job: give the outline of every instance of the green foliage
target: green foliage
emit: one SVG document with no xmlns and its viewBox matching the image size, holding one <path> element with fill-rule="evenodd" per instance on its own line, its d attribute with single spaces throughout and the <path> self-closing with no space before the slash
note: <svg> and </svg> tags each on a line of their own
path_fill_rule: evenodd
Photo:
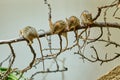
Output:
<svg viewBox="0 0 120 80">
<path fill-rule="evenodd" d="M 6 80 L 18 80 L 19 76 L 20 77 L 21 74 L 20 71 L 13 71 L 8 75 Z M 0 78 L 1 78 L 3 74 L 4 76 L 4 74 L 7 70 L 9 68 L 0 67 Z M 20 80 L 26 80 L 22 75 L 21 79 L 19 79 Z M 12 69 L 11 68 L 11 70 L 12 70 Z"/>
</svg>

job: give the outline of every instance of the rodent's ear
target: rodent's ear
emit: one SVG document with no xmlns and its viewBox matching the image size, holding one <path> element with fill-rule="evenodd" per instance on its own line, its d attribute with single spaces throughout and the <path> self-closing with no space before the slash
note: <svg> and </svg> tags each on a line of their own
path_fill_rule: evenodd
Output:
<svg viewBox="0 0 120 80">
<path fill-rule="evenodd" d="M 22 31 L 20 29 L 19 34 L 19 38 L 22 34 Z"/>
<path fill-rule="evenodd" d="M 20 29 L 19 33 L 21 34 L 22 33 Z"/>
<path fill-rule="evenodd" d="M 68 19 L 66 17 L 66 22 L 68 22 Z"/>
<path fill-rule="evenodd" d="M 86 14 L 81 14 L 85 17 L 86 17 Z"/>
<path fill-rule="evenodd" d="M 69 21 L 67 17 L 66 19 L 66 23 L 67 25 L 66 29 L 68 32 L 70 28 L 69 27 Z"/>
<path fill-rule="evenodd" d="M 91 18 L 92 18 L 92 14 L 90 13 Z"/>
</svg>

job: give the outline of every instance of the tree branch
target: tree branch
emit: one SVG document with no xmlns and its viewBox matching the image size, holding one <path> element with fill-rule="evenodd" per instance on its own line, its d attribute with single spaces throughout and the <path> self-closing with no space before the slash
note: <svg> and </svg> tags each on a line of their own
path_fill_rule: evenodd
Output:
<svg viewBox="0 0 120 80">
<path fill-rule="evenodd" d="M 92 28 L 97 27 L 95 28 L 100 27 L 106 27 L 107 24 L 107 27 L 113 28 L 117 28 L 120 29 L 120 23 L 110 23 L 100 22 L 96 22 L 94 23 L 89 27 Z M 25 40 L 23 37 L 19 37 L 17 38 L 6 40 L 0 40 L 0 44 L 3 44 L 14 43 L 22 41 L 26 41 Z M 45 37 L 45 35 L 50 36 L 51 35 L 55 35 L 50 33 L 52 32 L 48 31 L 48 32 L 40 34 L 39 33 L 39 37 Z M 86 27 L 82 26 L 84 27 L 78 27 L 77 30 L 84 29 L 86 29 Z M 68 30 L 64 31 L 65 32 L 69 32 L 74 30 L 66 31 Z"/>
</svg>

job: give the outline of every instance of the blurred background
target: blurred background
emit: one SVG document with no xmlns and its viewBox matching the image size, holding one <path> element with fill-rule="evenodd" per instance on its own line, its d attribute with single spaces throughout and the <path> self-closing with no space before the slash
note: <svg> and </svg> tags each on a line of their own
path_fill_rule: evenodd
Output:
<svg viewBox="0 0 120 80">
<path fill-rule="evenodd" d="M 32 26 L 36 28 L 38 30 L 42 29 L 46 31 L 50 30 L 48 22 L 48 7 L 44 4 L 44 0 L 0 0 L 0 40 L 6 40 L 14 38 L 19 37 L 19 30 L 26 26 Z M 57 58 L 61 60 L 65 59 L 65 65 L 68 69 L 68 71 L 64 72 L 64 80 L 96 80 L 101 76 L 106 73 L 114 67 L 118 65 L 119 65 L 120 61 L 119 62 L 120 58 L 110 62 L 106 63 L 104 63 L 101 67 L 99 62 L 93 63 L 87 61 L 83 62 L 83 60 L 77 55 L 72 54 L 76 51 L 76 48 L 73 49 L 65 52 Z M 65 0 L 49 0 L 47 1 L 51 4 L 52 10 L 52 16 L 53 22 L 54 22 L 61 19 L 64 20 L 69 17 L 73 15 L 79 17 L 82 12 L 82 11 L 87 10 L 92 13 L 94 17 L 97 13 L 97 7 L 103 6 L 107 4 L 110 4 L 113 0 Z M 16 58 L 13 66 L 11 67 L 22 69 L 26 67 L 32 59 L 32 54 L 25 41 L 21 42 L 20 42 L 12 44 L 14 48 L 16 54 Z M 103 55 L 106 53 L 112 54 L 112 53 L 120 51 L 119 49 L 114 49 L 113 45 L 106 49 L 102 43 L 97 43 L 96 49 L 102 54 L 99 55 Z M 0 61 L 4 60 L 7 56 L 11 53 L 9 48 L 8 45 L 0 45 Z M 62 76 L 60 72 L 56 73 L 52 73 L 48 74 L 47 73 L 46 80 L 62 80 Z M 120 37 L 118 36 L 119 32 L 118 30 L 112 28 L 111 32 L 113 33 L 111 38 L 115 41 L 119 42 Z M 26 73 L 25 75 L 26 77 L 30 77 L 32 73 L 41 70 L 42 64 L 37 66 L 37 69 L 34 68 Z M 59 42 L 59 38 L 55 35 L 52 36 L 52 41 L 53 47 L 58 47 Z M 37 40 L 34 40 L 33 46 L 37 54 L 37 57 L 40 57 L 39 50 L 39 46 Z M 74 33 L 69 31 L 68 35 L 69 43 L 69 47 L 72 43 L 73 45 L 74 37 Z M 44 48 L 48 48 L 48 44 L 44 37 L 41 40 L 43 47 Z M 46 74 L 37 74 L 39 75 L 35 76 L 35 80 L 42 80 L 43 78 Z M 46 68 L 50 68 L 49 67 L 52 62 L 53 61 L 46 61 L 45 64 Z M 89 55 L 92 51 L 86 48 L 85 52 Z M 109 18 L 108 22 L 117 22 L 117 19 L 116 21 L 111 18 Z M 102 16 L 96 21 L 103 21 L 103 17 Z M 91 35 L 91 36 L 95 36 L 92 34 L 97 34 L 98 31 L 94 31 Z M 6 63 L 2 66 L 6 67 L 9 65 Z M 111 14 L 108 14 L 108 17 L 111 17 Z M 43 54 L 47 54 L 48 53 L 47 51 Z M 55 64 L 54 66 L 53 64 L 53 70 L 54 68 Z M 106 33 L 106 29 L 104 32 Z M 61 63 L 58 64 L 62 65 Z M 65 43 L 64 40 L 63 43 Z"/>
</svg>

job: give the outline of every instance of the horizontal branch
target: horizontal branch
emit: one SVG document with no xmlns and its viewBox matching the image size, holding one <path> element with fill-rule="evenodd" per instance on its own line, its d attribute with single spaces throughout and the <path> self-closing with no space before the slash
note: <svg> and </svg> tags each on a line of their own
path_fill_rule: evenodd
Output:
<svg viewBox="0 0 120 80">
<path fill-rule="evenodd" d="M 40 71 L 36 72 L 32 75 L 30 79 L 34 79 L 32 78 L 38 74 L 43 73 L 52 73 L 59 72 L 63 72 L 68 70 L 69 69 L 64 67 L 64 69 L 60 70 L 49 70 L 49 69 L 46 71 Z"/>
<path fill-rule="evenodd" d="M 97 27 L 107 27 L 105 26 L 112 28 L 116 28 L 120 29 L 120 23 L 110 23 L 100 22 L 97 22 L 93 23 L 90 27 L 90 28 Z M 5 40 L 0 40 L 0 44 L 3 44 L 14 43 L 22 41 L 26 41 L 25 40 L 23 37 L 19 37 L 17 38 Z M 51 35 L 55 35 L 50 33 L 52 32 L 48 31 L 48 32 L 41 34 L 39 34 L 39 37 L 44 37 L 45 35 L 50 36 Z M 87 27 L 83 26 L 81 28 L 81 26 L 77 28 L 77 30 L 80 29 L 85 29 Z M 64 31 L 65 32 L 69 32 L 74 30 L 66 31 L 68 30 Z"/>
</svg>

